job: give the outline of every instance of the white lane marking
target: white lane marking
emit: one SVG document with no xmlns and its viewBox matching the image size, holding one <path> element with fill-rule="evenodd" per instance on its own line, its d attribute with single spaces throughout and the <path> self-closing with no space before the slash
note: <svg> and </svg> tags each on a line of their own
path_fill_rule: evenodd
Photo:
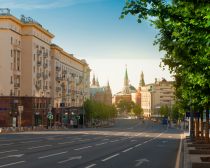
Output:
<svg viewBox="0 0 210 168">
<path fill-rule="evenodd" d="M 118 139 L 116 140 L 109 141 L 111 142 L 111 143 L 119 141 Z"/>
<path fill-rule="evenodd" d="M 129 148 L 121 152 L 125 152 L 124 153 L 129 151 L 133 149 L 133 147 Z"/>
<path fill-rule="evenodd" d="M 12 152 L 15 152 L 19 150 L 10 150 L 8 151 L 4 151 L 0 152 L 0 154 Z"/>
<path fill-rule="evenodd" d="M 116 154 L 111 156 L 110 156 L 100 161 L 104 162 L 113 158 L 119 155 L 119 153 Z"/>
<path fill-rule="evenodd" d="M 97 146 L 98 146 L 106 144 L 109 142 L 103 142 L 105 143 L 101 143 L 94 145 Z"/>
<path fill-rule="evenodd" d="M 87 146 L 85 147 L 73 149 L 76 150 L 81 150 L 93 147 L 91 146 Z"/>
<path fill-rule="evenodd" d="M 86 167 L 84 168 L 91 168 L 95 166 L 96 166 L 96 164 L 92 164 Z"/>
<path fill-rule="evenodd" d="M 6 144 L 0 144 L 0 146 L 6 146 L 14 144 L 15 143 L 10 143 Z"/>
<path fill-rule="evenodd" d="M 2 167 L 6 167 L 18 164 L 26 162 L 24 161 L 18 161 L 20 162 L 15 162 L 3 165 L 0 165 L 0 168 Z"/>
<path fill-rule="evenodd" d="M 16 155 L 12 155 L 1 157 L 0 159 L 2 159 L 14 157 L 18 158 L 23 156 L 25 154 L 18 154 Z"/>
<path fill-rule="evenodd" d="M 38 159 L 42 159 L 50 157 L 59 155 L 67 153 L 69 151 L 63 151 L 65 152 L 56 153 L 52 154 L 39 157 L 38 158 Z"/>
<path fill-rule="evenodd" d="M 27 143 L 40 142 L 43 140 L 38 140 L 36 141 L 32 141 L 20 142 L 24 144 Z"/>
<path fill-rule="evenodd" d="M 145 162 L 149 162 L 149 160 L 145 158 L 137 160 L 136 159 L 137 162 L 135 166 L 136 167 L 138 167 Z"/>
<path fill-rule="evenodd" d="M 58 164 L 60 164 L 65 163 L 72 160 L 78 160 L 82 159 L 82 156 L 76 156 L 72 157 L 69 157 L 71 158 L 61 161 L 59 161 Z"/>
<path fill-rule="evenodd" d="M 134 142 L 138 140 L 132 140 L 129 142 Z"/>
<path fill-rule="evenodd" d="M 35 146 L 28 148 L 29 150 L 34 149 L 46 147 L 53 146 L 51 145 L 44 145 L 40 146 Z"/>
<path fill-rule="evenodd" d="M 63 142 L 57 143 L 61 145 L 64 144 L 68 144 L 76 142 L 74 141 L 66 141 L 68 142 Z"/>
<path fill-rule="evenodd" d="M 108 141 L 110 139 L 104 139 L 101 141 Z"/>
<path fill-rule="evenodd" d="M 138 147 L 142 145 L 143 144 L 139 144 L 135 145 L 135 147 Z"/>
<path fill-rule="evenodd" d="M 179 149 L 177 154 L 176 161 L 175 168 L 179 168 L 180 164 L 179 166 L 181 155 L 181 150 L 183 141 L 182 143 L 182 141 L 183 137 L 181 133 L 180 140 Z"/>
</svg>

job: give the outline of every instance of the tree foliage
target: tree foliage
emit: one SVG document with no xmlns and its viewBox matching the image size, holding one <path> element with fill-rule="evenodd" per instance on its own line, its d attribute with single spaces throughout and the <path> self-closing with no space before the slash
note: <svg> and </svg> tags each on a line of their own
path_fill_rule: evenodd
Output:
<svg viewBox="0 0 210 168">
<path fill-rule="evenodd" d="M 85 114 L 86 119 L 90 121 L 91 120 L 97 119 L 100 120 L 107 120 L 111 119 L 116 118 L 117 114 L 117 110 L 116 109 L 113 105 L 111 106 L 98 102 L 91 100 L 87 100 L 84 102 Z"/>
</svg>

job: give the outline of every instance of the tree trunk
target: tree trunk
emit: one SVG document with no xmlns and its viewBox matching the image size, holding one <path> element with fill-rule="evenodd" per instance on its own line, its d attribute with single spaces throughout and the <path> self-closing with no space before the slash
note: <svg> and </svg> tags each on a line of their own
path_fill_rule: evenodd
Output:
<svg viewBox="0 0 210 168">
<path fill-rule="evenodd" d="M 196 127 L 196 139 L 200 138 L 199 137 L 199 117 L 197 116 L 195 120 L 197 121 L 195 121 Z"/>
<path fill-rule="evenodd" d="M 206 121 L 205 134 L 205 139 L 206 143 L 209 143 L 209 111 L 207 107 L 206 112 Z"/>
<path fill-rule="evenodd" d="M 201 123 L 201 137 L 203 140 L 204 136 L 204 130 L 203 117 L 203 111 L 200 111 Z"/>
</svg>

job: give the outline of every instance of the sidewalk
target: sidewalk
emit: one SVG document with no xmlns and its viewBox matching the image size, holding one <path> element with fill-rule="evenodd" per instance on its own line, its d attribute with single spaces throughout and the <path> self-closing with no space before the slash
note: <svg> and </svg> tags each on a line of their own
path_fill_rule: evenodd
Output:
<svg viewBox="0 0 210 168">
<path fill-rule="evenodd" d="M 210 145 L 202 144 L 197 144 L 189 140 L 191 139 L 187 138 L 189 137 L 189 133 L 188 132 L 184 132 L 183 145 L 182 143 L 183 160 L 180 168 L 210 168 L 210 162 L 203 162 L 201 159 L 201 157 L 206 158 L 210 158 Z M 204 154 L 200 154 L 201 150 Z M 208 152 L 209 150 L 209 154 Z"/>
</svg>

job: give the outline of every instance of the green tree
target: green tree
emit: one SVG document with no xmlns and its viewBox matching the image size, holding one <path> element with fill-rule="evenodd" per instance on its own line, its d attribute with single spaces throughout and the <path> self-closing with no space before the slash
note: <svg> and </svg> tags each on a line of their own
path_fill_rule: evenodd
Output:
<svg viewBox="0 0 210 168">
<path fill-rule="evenodd" d="M 143 115 L 143 110 L 140 105 L 136 104 L 133 106 L 133 111 L 135 115 L 139 118 Z"/>
<path fill-rule="evenodd" d="M 120 100 L 117 104 L 117 108 L 118 108 L 120 113 L 122 114 L 123 113 L 127 114 L 130 113 L 132 108 L 133 108 L 134 104 L 134 102 L 132 101 L 128 101 L 121 99 L 123 100 Z"/>
<path fill-rule="evenodd" d="M 138 22 L 149 18 L 152 25 L 160 31 L 154 43 L 155 44 L 159 45 L 159 49 L 165 51 L 166 54 L 162 60 L 162 67 L 168 66 L 172 74 L 174 74 L 176 81 L 176 92 L 177 98 L 187 106 L 194 107 L 198 109 L 206 108 L 206 116 L 208 121 L 209 114 L 208 110 L 210 107 L 210 46 L 210 3 L 206 0 L 190 0 L 186 1 L 178 0 L 172 0 L 171 4 L 162 0 L 127 0 L 124 8 L 122 12 L 121 18 L 128 14 L 137 16 Z M 209 142 L 209 122 L 206 122 L 206 142 Z"/>
</svg>

